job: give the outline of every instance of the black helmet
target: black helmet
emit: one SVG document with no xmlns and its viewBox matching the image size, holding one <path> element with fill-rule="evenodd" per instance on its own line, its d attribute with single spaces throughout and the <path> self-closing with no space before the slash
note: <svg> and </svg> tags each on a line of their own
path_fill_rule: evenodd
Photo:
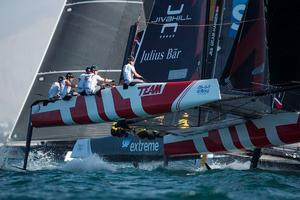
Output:
<svg viewBox="0 0 300 200">
<path fill-rule="evenodd" d="M 134 57 L 130 55 L 128 58 L 128 62 L 133 61 L 136 59 Z"/>
<path fill-rule="evenodd" d="M 90 67 L 86 67 L 85 71 L 87 72 L 85 73 L 90 73 L 91 72 L 91 68 Z"/>
<path fill-rule="evenodd" d="M 73 78 L 75 77 L 71 74 L 73 73 L 67 73 L 66 76 L 67 79 L 72 78 Z"/>
<path fill-rule="evenodd" d="M 62 82 L 64 79 L 64 77 L 63 76 L 59 76 L 58 78 L 58 82 Z"/>
<path fill-rule="evenodd" d="M 92 72 L 97 71 L 97 66 L 93 65 L 90 67 L 90 68 Z"/>
</svg>

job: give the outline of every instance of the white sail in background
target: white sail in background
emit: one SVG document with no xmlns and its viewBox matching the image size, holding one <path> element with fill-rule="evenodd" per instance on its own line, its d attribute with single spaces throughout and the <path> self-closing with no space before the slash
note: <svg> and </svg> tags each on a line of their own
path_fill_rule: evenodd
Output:
<svg viewBox="0 0 300 200">
<path fill-rule="evenodd" d="M 6 1 L 1 3 L 0 10 L 0 22 L 4 28 L 1 29 L 0 34 L 0 73 L 2 76 L 0 84 L 6 88 L 2 88 L 2 94 L 0 100 L 0 144 L 8 136 L 11 131 L 25 100 L 32 81 L 43 57 L 45 51 L 49 42 L 56 23 L 58 21 L 60 12 L 66 0 L 41 1 L 29 0 L 27 1 Z"/>
<path fill-rule="evenodd" d="M 97 65 L 101 69 L 114 70 L 114 72 L 101 74 L 104 76 L 114 79 L 118 79 L 119 75 L 119 69 L 121 69 L 124 54 L 130 27 L 130 25 L 134 24 L 143 10 L 142 0 L 137 0 L 127 1 L 123 0 L 117 1 L 88 1 L 68 0 L 65 5 L 50 44 L 47 50 L 46 54 L 35 78 L 34 83 L 29 93 L 28 97 L 10 137 L 11 141 L 24 141 L 26 137 L 29 112 L 30 105 L 35 101 L 41 99 L 46 99 L 48 89 L 52 83 L 61 75 L 65 75 L 65 71 L 79 71 L 84 70 L 86 66 Z M 108 133 L 109 125 L 102 126 L 91 126 L 79 127 L 42 129 L 36 130 L 33 139 L 42 140 L 70 140 L 77 137 L 84 137 Z M 80 73 L 73 73 L 77 77 Z"/>
</svg>

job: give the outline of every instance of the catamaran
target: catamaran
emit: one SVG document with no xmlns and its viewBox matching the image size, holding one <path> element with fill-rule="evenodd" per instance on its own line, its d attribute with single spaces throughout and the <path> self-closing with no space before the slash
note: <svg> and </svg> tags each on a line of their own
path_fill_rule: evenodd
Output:
<svg viewBox="0 0 300 200">
<path fill-rule="evenodd" d="M 298 88 L 298 85 L 270 85 L 266 40 L 267 34 L 265 16 L 265 2 L 258 0 L 247 1 L 223 0 L 168 1 L 164 0 L 148 1 L 98 1 L 68 0 L 64 8 L 47 52 L 10 138 L 11 142 L 27 140 L 25 160 L 23 168 L 26 169 L 27 159 L 31 140 L 54 141 L 70 141 L 78 139 L 70 156 L 74 158 L 96 154 L 115 161 L 165 160 L 195 158 L 208 153 L 220 153 L 275 146 L 300 142 L 299 113 L 273 109 L 273 99 L 277 93 Z M 130 87 L 126 90 L 121 86 L 103 89 L 98 95 L 73 97 L 68 101 L 59 100 L 55 102 L 39 101 L 53 80 L 67 72 L 80 73 L 85 66 L 95 64 L 103 67 L 102 74 L 116 79 L 120 76 L 121 68 L 128 55 L 134 55 L 136 59 L 135 67 L 149 82 Z M 134 127 L 142 127 L 159 132 L 159 136 L 152 139 L 141 138 L 133 131 L 126 137 L 117 138 L 110 135 L 111 121 L 124 121 Z M 176 124 L 183 110 L 190 114 L 190 128 L 180 129 Z M 162 116 L 164 120 L 157 120 L 156 116 Z"/>
</svg>

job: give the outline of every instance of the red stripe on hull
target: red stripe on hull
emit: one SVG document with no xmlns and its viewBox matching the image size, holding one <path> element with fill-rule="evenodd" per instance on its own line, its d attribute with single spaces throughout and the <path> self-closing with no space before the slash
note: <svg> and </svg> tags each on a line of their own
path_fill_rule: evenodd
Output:
<svg viewBox="0 0 300 200">
<path fill-rule="evenodd" d="M 55 110 L 57 111 L 51 111 L 43 113 L 39 113 L 32 115 L 32 126 L 35 127 L 53 126 L 64 125 L 61 115 L 59 110 Z"/>
<path fill-rule="evenodd" d="M 96 95 L 95 94 L 95 98 L 97 107 L 98 113 L 102 120 L 106 121 L 110 121 L 106 114 L 104 110 L 104 107 L 102 98 L 101 93 Z"/>
<path fill-rule="evenodd" d="M 115 110 L 118 116 L 122 118 L 128 118 L 126 119 L 133 118 L 138 117 L 136 116 L 131 107 L 130 99 L 123 99 L 119 92 L 118 92 L 116 88 L 113 88 L 111 89 L 114 103 Z"/>
<path fill-rule="evenodd" d="M 251 141 L 254 146 L 259 147 L 267 147 L 272 146 L 272 145 L 268 139 L 266 135 L 265 130 L 264 128 L 258 129 L 252 121 L 247 121 L 246 124 L 247 130 Z"/>
<path fill-rule="evenodd" d="M 71 115 L 74 122 L 78 124 L 89 124 L 93 122 L 89 119 L 85 101 L 84 96 L 78 96 L 76 100 L 76 103 L 74 108 L 70 108 Z"/>
<path fill-rule="evenodd" d="M 300 142 L 300 116 L 296 124 L 284 125 L 276 127 L 278 135 L 281 141 L 287 144 L 295 143 Z"/>
<path fill-rule="evenodd" d="M 237 132 L 236 128 L 233 126 L 228 128 L 232 139 L 233 143 L 237 149 L 239 149 L 243 150 L 244 148 L 240 142 Z"/>
<path fill-rule="evenodd" d="M 171 110 L 172 105 L 175 100 L 184 90 L 184 89 L 188 87 L 192 82 L 172 82 L 166 84 L 162 93 L 163 94 L 157 95 L 145 96 L 141 98 L 143 108 L 145 112 L 151 115 L 153 115 L 163 113 L 170 112 Z"/>
<path fill-rule="evenodd" d="M 166 155 L 186 154 L 194 154 L 199 152 L 195 148 L 193 140 L 187 140 L 189 141 L 176 142 L 174 143 L 164 144 L 164 150 Z"/>
<path fill-rule="evenodd" d="M 204 137 L 203 140 L 205 144 L 208 151 L 213 152 L 222 152 L 227 151 L 223 144 L 219 133 L 218 130 L 213 130 L 208 132 L 208 137 Z"/>
</svg>

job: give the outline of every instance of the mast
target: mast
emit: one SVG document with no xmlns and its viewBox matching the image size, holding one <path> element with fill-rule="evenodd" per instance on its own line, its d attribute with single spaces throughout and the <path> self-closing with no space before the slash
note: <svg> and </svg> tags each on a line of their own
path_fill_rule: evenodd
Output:
<svg viewBox="0 0 300 200">
<path fill-rule="evenodd" d="M 205 40 L 205 44 L 204 48 L 202 68 L 201 79 L 215 78 L 216 65 L 218 54 L 218 49 L 222 27 L 224 8 L 225 2 L 222 0 L 209 0 L 207 4 L 207 10 L 210 12 L 207 12 L 206 21 L 205 36 L 206 34 Z M 199 127 L 201 124 L 201 119 L 204 123 L 208 121 L 209 113 L 205 111 L 201 111 L 201 109 L 199 106 L 198 125 Z"/>
<path fill-rule="evenodd" d="M 127 59 L 129 55 L 130 57 L 132 50 L 132 49 L 134 42 L 137 30 L 137 25 L 138 27 L 137 23 L 139 22 L 136 23 L 130 27 L 130 31 L 129 33 L 128 40 L 125 51 L 124 56 L 122 67 L 123 66 L 127 64 Z M 123 79 L 123 67 L 122 69 L 122 73 L 120 74 L 119 85 Z"/>
</svg>

